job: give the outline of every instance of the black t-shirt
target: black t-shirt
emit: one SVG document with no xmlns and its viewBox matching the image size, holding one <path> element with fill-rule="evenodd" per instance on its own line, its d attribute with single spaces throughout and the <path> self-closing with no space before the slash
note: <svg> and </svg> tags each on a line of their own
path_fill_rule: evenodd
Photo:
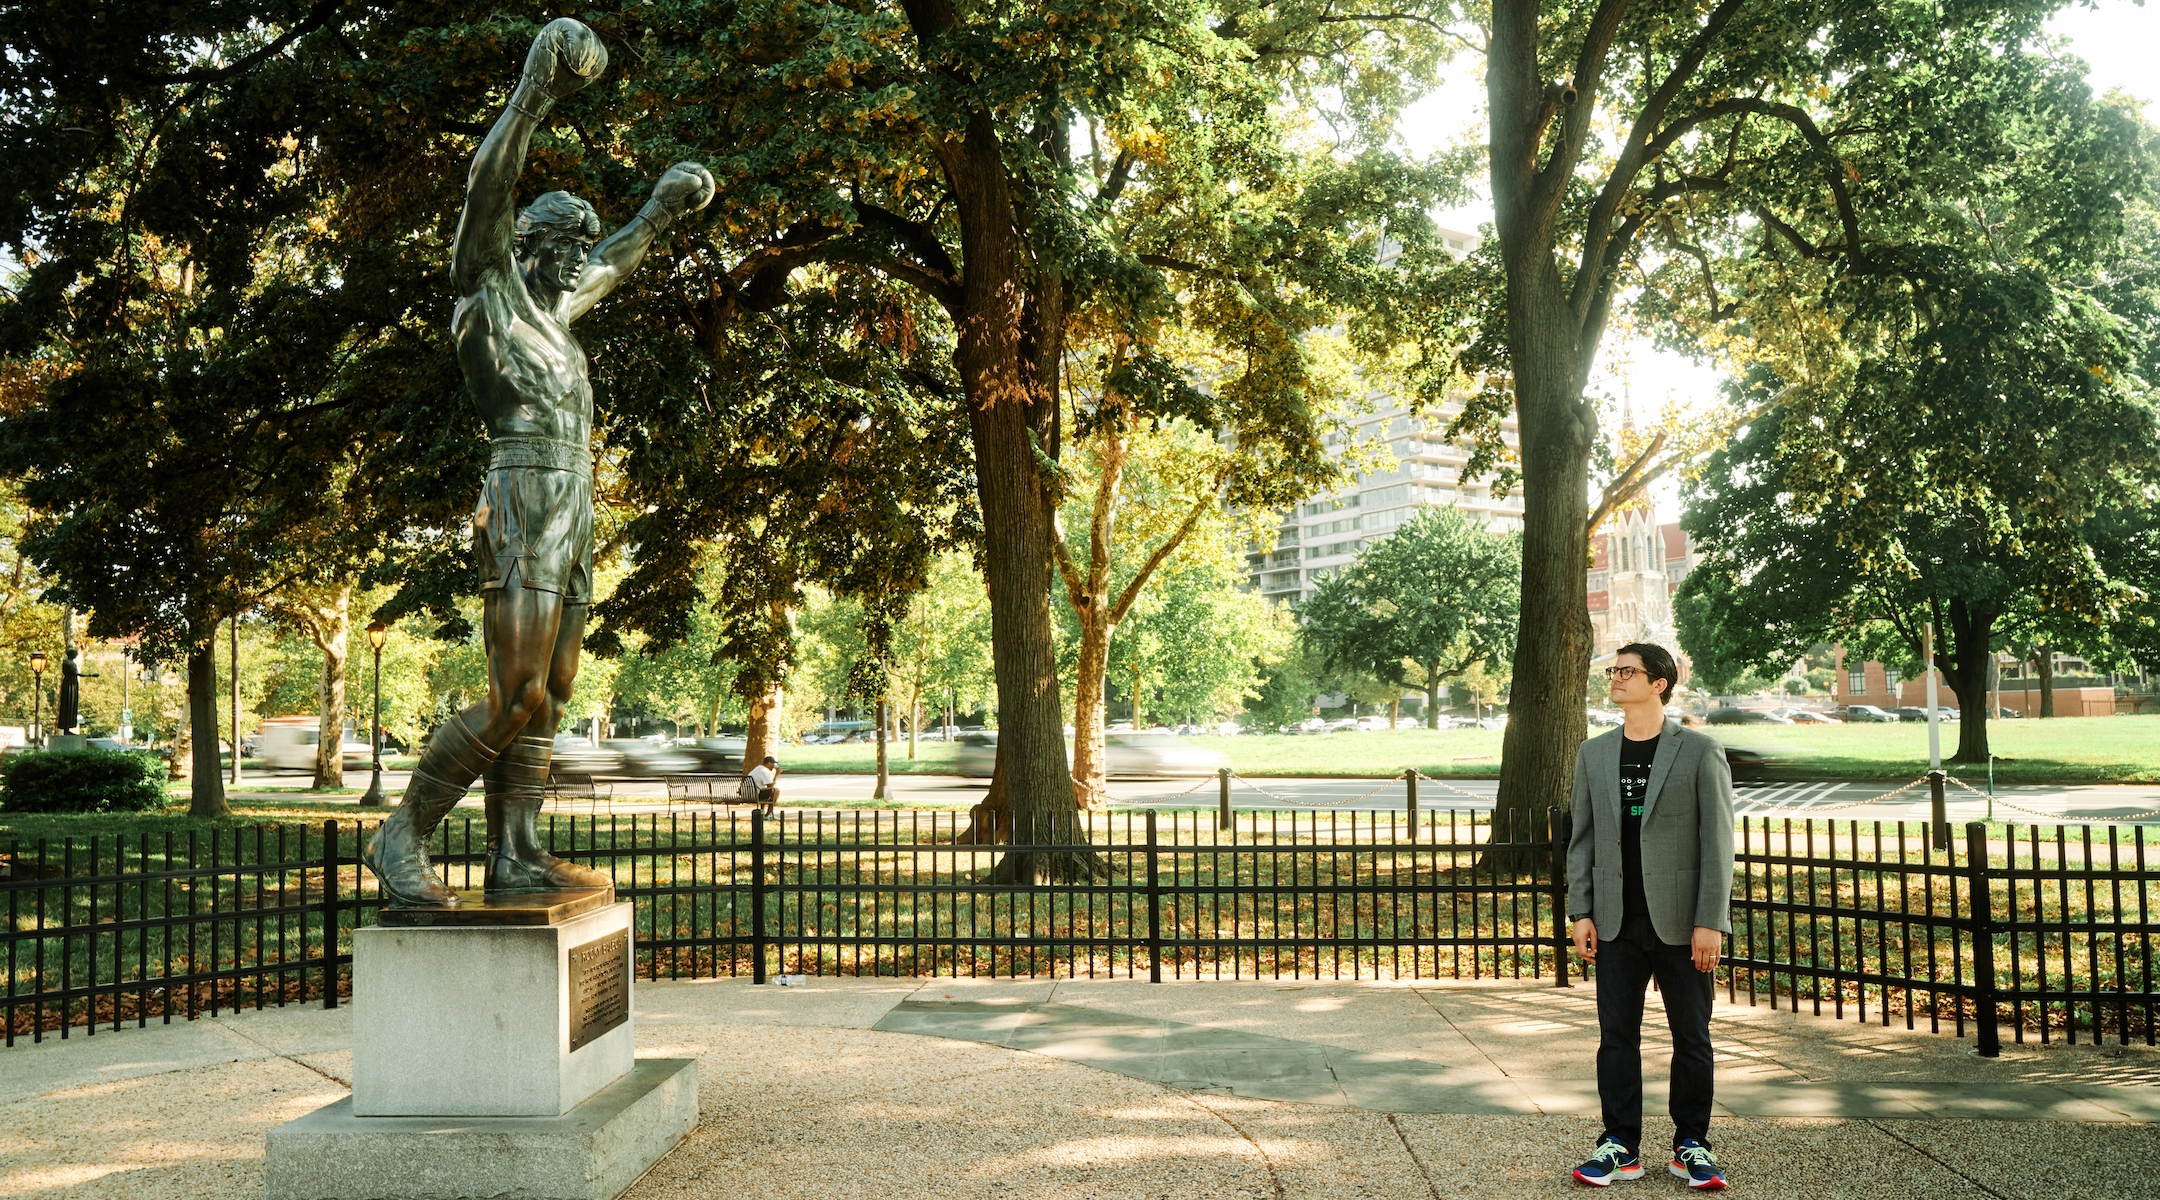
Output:
<svg viewBox="0 0 2160 1200">
<path fill-rule="evenodd" d="M 1626 738 L 1623 734 L 1619 771 L 1621 806 L 1620 842 L 1622 851 L 1624 916 L 1647 915 L 1640 833 L 1650 775 L 1659 741 L 1657 736 L 1641 741 Z"/>
</svg>

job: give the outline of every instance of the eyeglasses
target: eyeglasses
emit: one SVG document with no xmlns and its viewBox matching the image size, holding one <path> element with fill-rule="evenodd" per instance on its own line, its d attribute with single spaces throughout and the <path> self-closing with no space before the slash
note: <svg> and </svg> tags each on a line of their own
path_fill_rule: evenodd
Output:
<svg viewBox="0 0 2160 1200">
<path fill-rule="evenodd" d="M 1617 666 L 1606 668 L 1603 672 L 1608 679 L 1616 681 L 1625 681 L 1646 673 L 1643 668 L 1632 666 Z"/>
</svg>

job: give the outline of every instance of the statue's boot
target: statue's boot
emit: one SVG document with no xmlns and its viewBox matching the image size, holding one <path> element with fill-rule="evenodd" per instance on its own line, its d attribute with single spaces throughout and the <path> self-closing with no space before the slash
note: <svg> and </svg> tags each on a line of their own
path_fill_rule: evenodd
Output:
<svg viewBox="0 0 2160 1200">
<path fill-rule="evenodd" d="M 436 874 L 426 850 L 426 840 L 446 814 L 461 801 L 472 781 L 488 769 L 497 756 L 471 733 L 460 716 L 453 716 L 437 730 L 415 770 L 399 805 L 380 826 L 363 853 L 363 862 L 375 873 L 390 904 L 399 907 L 453 906 L 458 900 Z"/>
<path fill-rule="evenodd" d="M 537 817 L 543 805 L 552 752 L 552 738 L 520 734 L 496 760 L 486 779 L 487 844 L 488 854 L 484 886 L 487 894 L 511 894 L 611 887 L 613 879 L 601 871 L 563 861 L 547 851 L 537 831 Z"/>
</svg>

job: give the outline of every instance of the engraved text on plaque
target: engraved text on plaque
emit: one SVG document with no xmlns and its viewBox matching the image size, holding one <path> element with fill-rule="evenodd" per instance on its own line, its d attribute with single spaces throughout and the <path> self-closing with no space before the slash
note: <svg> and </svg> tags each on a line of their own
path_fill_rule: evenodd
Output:
<svg viewBox="0 0 2160 1200">
<path fill-rule="evenodd" d="M 569 1050 L 573 1052 L 626 1022 L 629 1010 L 629 931 L 618 932 L 568 950 L 570 1022 Z"/>
</svg>

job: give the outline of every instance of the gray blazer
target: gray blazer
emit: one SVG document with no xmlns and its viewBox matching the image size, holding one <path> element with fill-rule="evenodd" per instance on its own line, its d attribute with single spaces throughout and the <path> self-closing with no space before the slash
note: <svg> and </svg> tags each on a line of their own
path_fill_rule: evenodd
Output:
<svg viewBox="0 0 2160 1200">
<path fill-rule="evenodd" d="M 1723 747 L 1715 738 L 1668 718 L 1652 763 L 1641 829 L 1644 892 L 1657 936 L 1668 944 L 1687 944 L 1697 926 L 1731 932 L 1729 906 L 1735 855 L 1730 770 Z M 1624 913 L 1619 768 L 1623 729 L 1615 729 L 1586 741 L 1578 755 L 1572 792 L 1572 833 L 1568 852 L 1569 916 L 1591 915 L 1601 941 L 1619 935 Z"/>
</svg>

